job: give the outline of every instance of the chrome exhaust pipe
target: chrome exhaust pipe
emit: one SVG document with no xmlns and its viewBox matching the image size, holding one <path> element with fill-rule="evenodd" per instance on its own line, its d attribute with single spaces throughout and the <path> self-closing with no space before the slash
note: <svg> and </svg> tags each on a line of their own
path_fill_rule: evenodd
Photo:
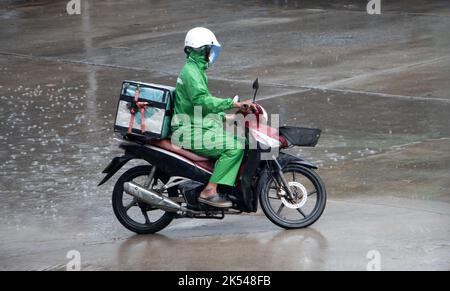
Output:
<svg viewBox="0 0 450 291">
<path fill-rule="evenodd" d="M 138 184 L 131 182 L 125 182 L 123 186 L 126 193 L 139 199 L 150 205 L 163 210 L 170 212 L 191 212 L 191 211 L 170 199 L 170 198 L 162 196 L 156 192 L 152 190 L 146 189 Z"/>
</svg>

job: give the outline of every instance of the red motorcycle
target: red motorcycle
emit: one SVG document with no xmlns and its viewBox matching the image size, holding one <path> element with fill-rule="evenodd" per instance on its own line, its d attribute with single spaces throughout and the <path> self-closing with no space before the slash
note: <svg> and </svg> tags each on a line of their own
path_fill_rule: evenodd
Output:
<svg viewBox="0 0 450 291">
<path fill-rule="evenodd" d="M 150 164 L 133 167 L 120 176 L 115 185 L 112 196 L 112 204 L 114 212 L 120 223 L 128 229 L 139 234 L 155 233 L 168 226 L 174 218 L 198 218 L 223 219 L 226 214 L 239 214 L 243 212 L 256 212 L 259 202 L 263 211 L 270 221 L 279 226 L 288 229 L 304 228 L 314 223 L 323 213 L 326 203 L 326 192 L 324 184 L 315 171 L 316 166 L 302 159 L 283 152 L 284 149 L 294 146 L 316 146 L 322 130 L 287 126 L 277 129 L 267 126 L 268 115 L 264 108 L 255 102 L 258 86 L 258 79 L 253 84 L 254 93 L 253 101 L 255 105 L 252 113 L 255 118 L 245 123 L 245 131 L 248 144 L 257 145 L 253 147 L 247 146 L 235 187 L 219 185 L 219 193 L 226 195 L 233 204 L 230 209 L 216 208 L 200 203 L 197 199 L 200 193 L 209 180 L 214 168 L 215 161 L 198 155 L 172 144 L 169 139 L 147 141 L 134 138 L 121 144 L 120 148 L 124 150 L 124 155 L 114 158 L 103 171 L 106 175 L 99 185 L 104 184 L 128 162 L 134 159 L 144 160 Z M 245 116 L 250 113 L 246 108 L 235 113 Z M 271 157 L 262 160 L 262 156 Z"/>
</svg>

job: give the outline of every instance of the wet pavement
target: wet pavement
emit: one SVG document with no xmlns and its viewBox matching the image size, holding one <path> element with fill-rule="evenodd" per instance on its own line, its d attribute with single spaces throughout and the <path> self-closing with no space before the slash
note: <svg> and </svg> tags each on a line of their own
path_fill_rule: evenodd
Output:
<svg viewBox="0 0 450 291">
<path fill-rule="evenodd" d="M 82 15 L 66 15 L 66 1 L 9 1 L 0 3 L 0 270 L 57 270 L 66 268 L 68 250 L 79 250 L 83 270 L 337 270 L 366 270 L 372 249 L 380 253 L 382 270 L 450 270 L 450 64 L 450 4 L 446 1 L 399 1 L 394 4 L 382 2 L 382 15 L 367 15 L 364 1 L 82 1 Z M 120 153 L 112 128 L 118 90 L 122 80 L 131 79 L 173 85 L 183 62 L 182 44 L 187 29 L 200 25 L 213 29 L 224 48 L 217 65 L 208 72 L 213 93 L 219 96 L 251 96 L 251 81 L 259 76 L 261 102 L 269 112 L 280 113 L 281 124 L 317 127 L 324 129 L 318 147 L 289 150 L 318 164 L 329 195 L 327 207 L 319 221 L 307 229 L 291 231 L 280 230 L 260 213 L 227 217 L 223 220 L 178 220 L 157 235 L 136 236 L 121 226 L 112 213 L 110 197 L 113 181 L 98 189 L 102 170 L 112 157 Z"/>
</svg>

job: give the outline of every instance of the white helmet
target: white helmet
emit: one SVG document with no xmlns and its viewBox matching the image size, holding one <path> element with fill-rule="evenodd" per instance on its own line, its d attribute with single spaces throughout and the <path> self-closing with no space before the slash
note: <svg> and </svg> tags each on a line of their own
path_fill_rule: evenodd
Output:
<svg viewBox="0 0 450 291">
<path fill-rule="evenodd" d="M 188 47 L 196 49 L 202 48 L 202 47 L 206 46 L 211 48 L 209 54 L 209 61 L 212 65 L 216 61 L 220 53 L 221 47 L 220 43 L 217 40 L 213 32 L 207 28 L 201 27 L 197 27 L 188 31 L 186 35 L 185 42 L 185 48 Z"/>
</svg>

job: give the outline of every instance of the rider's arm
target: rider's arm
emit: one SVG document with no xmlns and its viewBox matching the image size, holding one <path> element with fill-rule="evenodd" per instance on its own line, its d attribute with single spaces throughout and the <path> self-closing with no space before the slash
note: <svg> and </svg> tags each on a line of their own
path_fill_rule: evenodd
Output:
<svg viewBox="0 0 450 291">
<path fill-rule="evenodd" d="M 224 99 L 215 97 L 211 95 L 208 89 L 205 81 L 202 76 L 195 74 L 187 74 L 184 81 L 185 83 L 187 92 L 191 99 L 194 106 L 202 106 L 203 110 L 205 114 L 212 113 L 219 113 L 232 108 L 235 106 L 231 98 Z"/>
</svg>

